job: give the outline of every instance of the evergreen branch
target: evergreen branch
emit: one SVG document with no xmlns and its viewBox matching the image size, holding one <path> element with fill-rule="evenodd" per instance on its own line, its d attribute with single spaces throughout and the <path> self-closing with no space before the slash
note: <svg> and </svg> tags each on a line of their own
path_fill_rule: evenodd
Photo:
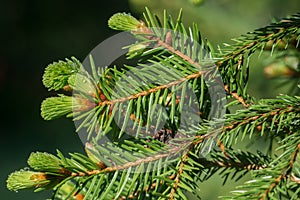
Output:
<svg viewBox="0 0 300 200">
<path fill-rule="evenodd" d="M 184 82 L 188 80 L 195 79 L 199 78 L 203 72 L 198 71 L 193 73 L 192 70 L 195 71 L 195 66 L 200 67 L 199 63 L 193 61 L 193 59 L 187 55 L 183 54 L 181 51 L 175 50 L 175 48 L 168 43 L 171 33 L 169 32 L 166 33 L 166 42 L 161 39 L 161 38 L 157 36 L 153 36 L 153 35 L 156 32 L 151 30 L 146 27 L 144 27 L 142 22 L 137 24 L 135 20 L 134 24 L 139 27 L 136 32 L 140 34 L 148 34 L 152 35 L 151 37 L 146 35 L 146 38 L 150 38 L 151 41 L 157 41 L 158 45 L 163 47 L 170 51 L 169 53 L 174 54 L 180 57 L 183 61 L 187 61 L 187 64 L 193 66 L 191 72 L 182 79 L 183 75 L 180 75 L 181 78 L 176 79 L 166 84 L 163 84 L 159 86 L 145 90 L 139 93 L 133 93 L 129 91 L 129 87 L 124 88 L 124 86 L 120 87 L 120 91 L 125 91 L 127 90 L 130 95 L 123 97 L 116 98 L 112 100 L 108 100 L 111 98 L 107 95 L 102 98 L 97 97 L 96 99 L 95 96 L 101 96 L 101 89 L 99 93 L 99 85 L 105 85 L 102 83 L 97 83 L 97 80 L 92 80 L 93 84 L 94 84 L 97 91 L 93 92 L 89 91 L 91 87 L 92 82 L 82 89 L 77 90 L 82 91 L 87 94 L 95 94 L 97 95 L 92 95 L 92 99 L 87 100 L 83 102 L 82 108 L 78 109 L 74 109 L 69 106 L 65 107 L 63 102 L 62 105 L 64 108 L 69 108 L 65 113 L 71 112 L 69 110 L 86 111 L 95 107 L 94 101 L 98 101 L 98 108 L 95 109 L 100 110 L 110 110 L 109 112 L 105 112 L 109 115 L 118 109 L 118 106 L 112 106 L 106 109 L 102 106 L 113 105 L 117 103 L 127 102 L 131 100 L 138 99 L 139 97 L 146 96 L 150 94 L 155 93 L 163 89 L 169 88 Z M 43 105 L 42 109 L 42 113 L 47 119 L 51 119 L 55 118 L 64 114 L 58 114 L 55 109 L 52 111 Z M 114 16 L 110 19 L 110 23 L 113 23 L 115 17 L 120 20 L 120 17 L 124 16 L 124 20 L 127 21 L 132 19 L 132 17 L 126 18 L 125 14 Z M 111 125 L 109 121 L 102 129 L 96 132 L 103 131 L 105 135 L 106 131 L 110 125 Z M 118 73 L 117 70 L 113 70 L 117 76 L 108 80 L 115 81 L 117 77 L 123 74 Z M 239 97 L 236 93 L 231 92 L 232 96 L 239 99 L 243 103 L 242 97 Z M 171 56 L 166 59 L 160 60 L 160 62 L 165 61 L 169 62 L 172 61 Z M 142 74 L 142 71 L 134 70 L 141 78 Z M 91 118 L 92 124 L 95 124 L 96 118 Z M 52 115 L 52 113 L 56 113 L 54 117 L 48 117 L 45 115 Z M 91 136 L 91 131 L 94 131 L 95 129 L 91 127 L 89 132 Z M 89 80 L 89 77 L 85 77 L 80 83 L 85 80 Z M 88 124 L 83 124 L 79 126 L 81 127 L 88 126 Z M 136 121 L 141 121 L 142 115 L 138 115 L 141 117 Z M 120 135 L 123 133 L 124 129 L 122 128 Z M 86 84 L 78 84 L 81 88 L 81 85 L 86 85 Z M 136 87 L 131 82 L 130 84 L 134 87 Z M 84 123 L 88 123 L 88 120 L 85 120 Z M 194 32 L 198 32 L 196 28 L 195 28 Z M 102 124 L 98 127 L 101 127 L 105 124 Z M 113 90 L 108 88 L 105 90 Z M 123 124 L 127 124 L 126 120 Z M 180 61 L 177 58 L 176 62 Z M 115 85 L 112 82 L 111 86 Z M 103 89 L 103 93 L 105 88 L 100 88 Z M 176 47 L 180 49 L 180 46 Z M 195 51 L 199 51 L 196 48 Z M 104 118 L 108 118 L 105 115 Z M 153 64 L 158 64 L 157 62 Z M 108 79 L 103 80 L 107 81 Z M 125 113 L 126 116 L 128 113 Z M 85 82 L 89 82 L 89 81 L 85 81 Z M 81 118 L 80 116 L 77 118 Z M 203 104 L 202 102 L 199 103 Z M 90 97 L 90 95 L 87 96 Z M 205 86 L 200 86 L 203 87 Z M 89 116 L 91 115 L 86 115 Z M 148 128 L 148 123 L 147 126 Z"/>
<path fill-rule="evenodd" d="M 203 123 L 199 127 L 195 142 L 193 144 L 202 146 L 203 139 L 215 138 L 219 135 L 218 142 L 221 149 L 225 156 L 226 156 L 224 145 L 228 147 L 232 145 L 237 139 L 239 134 L 242 134 L 242 139 L 248 136 L 250 139 L 255 130 L 259 131 L 262 136 L 267 130 L 271 131 L 275 131 L 278 135 L 274 136 L 280 136 L 280 131 L 292 132 L 297 130 L 297 127 L 295 130 L 289 125 L 295 123 L 299 120 L 300 116 L 300 108 L 299 110 L 300 101 L 299 97 L 292 97 L 287 95 L 283 95 L 275 99 L 263 99 L 250 105 L 247 109 L 243 110 L 239 110 L 235 113 L 225 115 L 226 120 L 215 120 L 214 125 L 211 123 Z M 218 128 L 209 134 L 210 126 L 219 127 L 224 124 L 220 131 Z"/>
<path fill-rule="evenodd" d="M 192 65 L 199 69 L 204 69 L 203 66 L 201 66 L 199 62 L 195 62 L 192 58 L 187 55 L 186 55 L 180 51 L 174 49 L 174 47 L 170 45 L 172 39 L 170 38 L 172 37 L 171 32 L 167 32 L 165 41 L 161 40 L 161 38 L 155 36 L 151 36 L 150 39 L 153 40 L 157 41 L 157 45 L 154 46 L 157 47 L 162 47 L 166 49 L 171 53 L 178 56 L 183 59 L 190 63 Z M 224 85 L 226 86 L 224 88 L 226 92 L 230 93 L 232 97 L 238 100 L 244 107 L 248 107 L 248 105 L 246 104 L 244 99 L 236 93 L 232 91 L 230 91 L 228 85 Z M 203 74 L 203 72 L 201 73 L 200 71 L 197 73 L 189 75 L 191 77 L 186 79 L 191 79 L 201 77 L 199 76 Z M 241 54 L 239 55 L 238 68 L 240 68 L 241 67 L 242 61 L 243 56 Z M 143 30 L 146 32 L 142 34 L 148 33 L 153 34 L 155 34 L 153 32 L 146 27 Z M 227 59 L 225 55 L 225 58 L 218 62 L 219 66 L 215 67 L 217 68 L 222 65 L 220 63 L 225 61 Z"/>
<path fill-rule="evenodd" d="M 286 193 L 287 188 L 282 185 L 287 184 L 288 178 L 292 179 L 294 164 L 299 153 L 300 147 L 299 138 L 299 133 L 294 133 L 286 138 L 280 143 L 284 144 L 277 150 L 284 149 L 286 150 L 277 158 L 272 162 L 264 169 L 256 172 L 255 179 L 247 182 L 243 185 L 238 187 L 238 190 L 232 192 L 235 196 L 225 198 L 232 199 L 256 199 L 258 198 L 262 200 L 271 197 L 275 198 L 274 194 L 281 195 L 279 194 L 288 195 L 287 198 L 296 199 L 297 191 L 293 196 L 293 198 Z M 280 187 L 280 189 L 276 188 Z"/>
<path fill-rule="evenodd" d="M 174 153 L 178 152 L 181 148 L 179 147 L 174 147 L 170 152 L 163 154 L 159 154 L 152 156 L 151 156 L 144 158 L 139 159 L 133 162 L 128 162 L 123 165 L 118 165 L 111 167 L 107 167 L 103 169 L 100 170 L 98 169 L 90 171 L 74 173 L 70 174 L 74 177 L 81 176 L 86 176 L 95 175 L 101 173 L 105 173 L 114 172 L 116 171 L 128 169 L 128 168 L 138 166 L 142 164 L 153 162 L 158 160 L 162 158 L 168 157 Z"/>
<path fill-rule="evenodd" d="M 256 121 L 260 119 L 265 119 L 273 117 L 276 115 L 288 113 L 295 111 L 299 111 L 299 109 L 297 107 L 287 106 L 285 109 L 281 107 L 265 113 L 259 113 L 256 115 L 251 117 L 247 117 L 240 121 L 235 121 L 230 124 L 232 125 L 226 126 L 223 128 L 226 130 L 231 130 L 237 127 L 238 126 L 248 124 L 252 122 Z M 260 124 L 261 123 L 256 124 L 259 126 Z M 262 120 L 264 121 L 266 120 Z"/>
<path fill-rule="evenodd" d="M 199 159 L 199 163 L 208 168 L 210 167 L 225 168 L 233 168 L 251 171 L 252 170 L 260 170 L 265 168 L 266 166 L 266 164 L 261 161 L 258 164 L 258 157 L 253 156 L 249 152 L 247 156 L 247 154 L 241 154 L 239 155 L 237 154 L 233 156 L 228 156 L 227 154 L 226 158 L 223 158 L 221 155 L 217 154 L 216 153 L 217 157 L 213 155 L 213 160 L 209 160 Z M 248 158 L 250 160 L 243 160 L 244 158 Z M 235 160 L 238 159 L 238 161 Z"/>
<path fill-rule="evenodd" d="M 150 20 L 152 22 L 150 23 L 148 22 L 149 26 L 153 26 L 153 28 L 151 29 L 147 28 L 144 23 L 140 22 L 142 23 L 136 26 L 144 26 L 138 30 L 140 31 L 133 31 L 133 34 L 142 35 L 147 35 L 146 37 L 152 45 L 148 44 L 147 48 L 159 49 L 161 47 L 166 50 L 173 55 L 176 55 L 186 61 L 197 69 L 201 69 L 204 70 L 201 74 L 205 74 L 205 67 L 200 65 L 200 63 L 195 61 L 188 55 L 183 53 L 182 48 L 174 46 L 171 46 L 176 42 L 172 42 L 172 37 L 174 37 L 170 31 L 166 31 L 165 35 L 160 36 L 154 35 L 156 34 L 156 30 L 154 29 L 158 27 L 159 26 Z M 228 85 L 225 85 L 225 91 L 229 93 L 234 98 L 238 100 L 244 107 L 248 106 L 243 98 L 244 97 L 239 96 L 236 92 L 230 91 Z M 192 78 L 190 79 L 197 78 L 201 75 L 200 71 L 190 75 L 188 75 Z M 182 27 L 180 16 L 175 27 Z M 150 13 L 147 10 L 148 18 L 152 18 Z M 192 31 L 197 34 L 198 32 L 197 28 L 194 28 L 196 29 Z M 111 22 L 115 21 L 114 16 L 110 19 Z M 240 58 L 238 65 L 239 68 L 241 65 L 241 60 Z M 138 49 L 142 52 L 145 51 L 145 47 L 142 48 L 144 49 Z M 194 49 L 195 53 L 196 52 L 200 51 L 198 49 Z M 203 42 L 197 40 L 193 42 L 199 42 Z M 180 51 L 175 49 L 175 48 L 180 49 L 182 50 Z M 196 48 L 197 48 L 197 45 L 193 44 Z M 183 29 L 182 30 L 183 32 L 187 32 Z M 194 34 L 191 37 L 195 38 Z M 185 47 L 186 50 L 189 47 Z M 168 59 L 172 59 L 169 56 Z M 216 66 L 217 69 L 220 66 Z M 120 30 L 119 28 L 116 30 Z M 155 42 L 153 45 L 153 41 Z M 224 58 L 225 60 L 228 58 Z M 181 14 L 178 15 L 181 16 Z M 132 29 L 135 30 L 137 29 Z M 137 45 L 136 43 L 135 46 Z"/>
<path fill-rule="evenodd" d="M 141 91 L 143 92 L 138 93 L 125 97 L 117 99 L 102 101 L 104 102 L 99 102 L 98 106 L 109 105 L 113 105 L 117 103 L 126 102 L 130 100 L 136 99 L 140 97 L 149 95 L 149 94 L 157 92 L 164 89 L 170 88 L 175 85 L 178 85 L 182 83 L 191 79 L 197 78 L 201 76 L 202 74 L 201 72 L 197 72 L 199 73 L 191 74 L 183 78 L 180 78 L 180 79 L 169 83 L 165 85 L 161 85 L 150 89 L 146 91 Z"/>
<path fill-rule="evenodd" d="M 231 48 L 227 50 L 230 53 L 225 54 L 224 59 L 218 62 L 218 66 L 226 66 L 229 62 L 238 57 L 247 53 L 248 52 L 253 53 L 255 50 L 266 46 L 268 42 L 273 41 L 280 41 L 282 38 L 296 34 L 296 37 L 299 36 L 299 25 L 300 27 L 299 18 L 299 13 L 286 18 L 285 18 L 278 22 L 274 23 L 262 28 L 258 29 L 243 36 L 241 38 L 235 39 L 236 43 Z M 275 48 L 278 44 L 278 42 L 275 42 L 272 48 Z"/>
<path fill-rule="evenodd" d="M 249 70 L 249 62 L 246 63 L 247 66 L 241 67 L 242 60 L 240 59 L 247 56 L 249 58 L 254 52 L 258 51 L 269 50 L 267 49 L 272 48 L 271 55 L 275 49 L 282 49 L 282 45 L 279 44 L 283 40 L 287 40 L 286 44 L 283 45 L 283 49 L 287 49 L 291 43 L 298 43 L 294 46 L 298 48 L 300 38 L 299 26 L 300 28 L 299 17 L 299 13 L 292 16 L 284 19 L 279 22 L 270 25 L 263 28 L 258 29 L 243 36 L 239 38 L 232 40 L 235 42 L 231 45 L 226 44 L 226 48 L 220 49 L 220 56 L 221 58 L 216 64 L 221 72 L 225 84 L 229 91 L 234 93 L 235 98 L 239 100 L 245 107 L 247 104 L 242 103 L 241 98 L 248 100 L 247 93 L 247 86 Z M 236 77 L 234 78 L 227 78 L 229 77 Z"/>
<path fill-rule="evenodd" d="M 200 181 L 202 182 L 211 178 L 213 174 L 219 173 L 223 179 L 223 184 L 225 184 L 230 176 L 230 179 L 236 181 L 243 177 L 247 173 L 259 170 L 265 169 L 268 165 L 270 159 L 259 152 L 255 154 L 238 150 L 230 149 L 227 151 L 226 155 L 221 151 L 215 150 L 211 152 L 208 156 L 204 157 L 200 157 L 196 154 L 193 154 L 192 158 L 194 162 L 199 164 L 198 168 L 194 169 L 192 173 L 194 177 L 195 176 L 199 177 Z"/>
<path fill-rule="evenodd" d="M 267 128 L 272 131 L 275 128 L 277 128 L 276 133 L 279 133 L 284 127 L 290 129 L 290 123 L 299 118 L 300 111 L 299 106 L 300 101 L 298 97 L 280 96 L 276 99 L 262 100 L 253 105 L 249 106 L 247 110 L 241 110 L 234 114 L 227 114 L 227 119 L 223 128 L 223 129 L 220 140 L 225 142 L 226 146 L 232 143 L 232 139 L 237 137 L 243 127 L 244 128 L 242 137 L 243 139 L 248 133 L 250 138 L 254 131 L 255 130 L 259 130 L 262 135 Z M 279 123 L 275 125 L 276 122 L 280 119 Z M 283 125 L 283 119 L 287 119 L 286 120 Z"/>
<path fill-rule="evenodd" d="M 250 171 L 253 170 L 260 170 L 265 168 L 265 166 L 264 165 L 260 166 L 256 164 L 250 164 L 239 162 L 235 163 L 237 162 L 231 161 L 233 162 L 227 161 L 228 162 L 214 161 L 202 161 L 198 162 L 200 163 L 204 166 L 208 168 L 210 167 L 227 168 L 225 169 L 230 168 L 241 169 Z"/>
<path fill-rule="evenodd" d="M 300 13 L 236 39 L 234 44 L 224 49 L 220 60 L 213 60 L 210 45 L 202 41 L 198 28 L 194 25 L 186 30 L 181 21 L 182 11 L 174 24 L 173 19 L 167 19 L 165 11 L 162 22 L 147 9 L 144 22 L 124 13 L 114 15 L 109 21 L 109 25 L 112 29 L 130 31 L 137 38 L 138 42 L 129 46 L 128 58 L 139 58 L 139 67 L 125 66 L 121 69 L 116 67 L 108 67 L 98 70 L 93 66 L 91 76 L 76 59 L 61 61 L 49 65 L 46 69 L 43 78 L 44 85 L 50 90 L 72 90 L 76 93 L 72 97 L 63 94 L 43 100 L 41 116 L 48 121 L 64 115 L 74 116 L 74 120 L 81 123 L 76 131 L 86 127 L 89 141 L 86 145 L 87 156 L 78 153 L 70 154 L 70 158 L 66 158 L 58 151 L 57 156 L 45 153 L 32 153 L 27 161 L 33 171 L 22 170 L 12 173 L 7 180 L 7 188 L 11 190 L 28 189 L 42 190 L 54 188 L 55 192 L 53 198 L 68 199 L 72 198 L 81 199 L 147 199 L 151 198 L 168 199 L 187 199 L 183 191 L 192 192 L 197 186 L 194 182 L 206 180 L 219 171 L 225 183 L 230 174 L 236 181 L 249 171 L 253 172 L 253 179 L 238 188 L 229 199 L 261 199 L 281 197 L 295 199 L 299 196 L 300 158 L 300 138 L 299 134 L 300 122 L 300 96 L 281 96 L 276 99 L 269 99 L 249 102 L 247 91 L 249 68 L 249 61 L 244 65 L 244 59 L 250 57 L 257 49 L 266 50 L 272 45 L 272 54 L 274 49 L 280 49 L 279 43 L 285 42 L 285 50 L 290 43 L 298 42 L 292 48 L 298 48 L 300 37 Z M 219 70 L 225 83 L 224 89 L 235 101 L 227 105 L 227 109 L 236 104 L 241 104 L 247 109 L 226 115 L 225 124 L 223 119 L 211 119 L 211 100 L 203 79 Z M 232 149 L 232 144 L 241 138 L 250 137 L 257 131 L 262 137 L 268 131 L 272 140 L 278 143 L 280 155 L 267 157 L 261 153 L 253 154 L 248 152 Z M 185 93 L 189 82 L 193 82 L 192 88 L 197 95 L 197 109 L 202 110 L 193 114 L 204 119 L 189 128 L 199 125 L 198 129 L 179 131 L 181 111 L 184 106 L 192 107 L 193 99 Z M 217 138 L 220 151 L 213 150 L 205 158 L 199 157 L 207 143 L 214 144 Z M 167 119 L 162 129 L 150 123 L 154 117 Z M 157 103 L 167 109 L 165 115 L 160 110 L 154 115 Z M 107 136 L 110 141 L 99 144 L 103 136 Z M 140 133 L 151 135 L 145 139 L 139 139 Z M 126 131 L 136 135 L 123 134 Z M 178 96 L 174 91 L 182 91 Z M 239 178 L 234 177 L 242 172 Z"/>
</svg>

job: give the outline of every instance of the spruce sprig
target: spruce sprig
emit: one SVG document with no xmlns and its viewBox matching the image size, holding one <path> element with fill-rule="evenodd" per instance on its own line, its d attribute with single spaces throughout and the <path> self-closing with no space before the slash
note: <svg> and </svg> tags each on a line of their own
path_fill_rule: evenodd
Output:
<svg viewBox="0 0 300 200">
<path fill-rule="evenodd" d="M 109 26 L 115 30 L 128 31 L 136 38 L 136 42 L 128 47 L 128 59 L 138 58 L 137 66 L 109 66 L 99 69 L 92 65 L 91 75 L 76 58 L 51 64 L 44 70 L 43 83 L 49 90 L 69 91 L 55 97 L 50 97 L 43 101 L 41 109 L 42 118 L 49 120 L 64 116 L 71 117 L 78 125 L 76 132 L 86 131 L 86 155 L 71 152 L 67 158 L 59 150 L 56 155 L 37 152 L 30 155 L 28 163 L 32 170 L 22 170 L 12 173 L 7 180 L 8 190 L 32 189 L 39 190 L 54 189 L 53 199 L 188 199 L 188 193 L 192 194 L 201 189 L 197 182 L 209 180 L 215 173 L 220 173 L 224 179 L 224 183 L 230 178 L 238 180 L 250 171 L 251 179 L 232 192 L 232 196 L 222 197 L 226 199 L 279 199 L 284 198 L 297 199 L 299 195 L 299 154 L 300 100 L 299 96 L 282 95 L 272 99 L 256 100 L 248 94 L 249 61 L 254 52 L 269 51 L 288 51 L 298 49 L 300 37 L 300 14 L 296 14 L 234 40 L 233 44 L 221 49 L 219 55 L 214 52 L 208 41 L 202 40 L 198 27 L 194 24 L 191 28 L 185 28 L 182 22 L 182 10 L 174 21 L 165 11 L 161 20 L 146 8 L 143 22 L 126 13 L 115 14 L 109 20 Z M 228 109 L 224 119 L 213 119 L 211 106 L 213 102 L 209 94 L 209 84 L 204 81 L 215 76 L 219 71 L 224 82 L 223 89 L 227 94 L 226 99 L 230 102 L 225 105 Z M 255 144 L 257 138 L 268 137 L 270 148 L 266 154 L 261 152 L 253 153 L 243 149 L 237 149 L 236 144 L 241 141 L 249 140 Z M 187 129 L 180 129 L 180 117 L 184 108 L 197 104 L 199 111 L 188 116 Z M 165 120 L 164 128 L 160 128 L 158 123 L 152 123 L 155 118 Z M 191 96 L 186 95 L 188 89 L 194 90 L 197 99 L 196 103 Z M 202 154 L 207 145 L 217 144 L 210 152 Z M 238 105 L 243 107 L 234 112 L 229 112 L 232 107 Z M 196 124 L 192 124 L 195 117 L 202 117 Z M 104 137 L 108 137 L 110 141 L 99 142 Z M 166 112 L 156 106 L 161 105 Z M 279 147 L 274 151 L 272 145 Z"/>
</svg>

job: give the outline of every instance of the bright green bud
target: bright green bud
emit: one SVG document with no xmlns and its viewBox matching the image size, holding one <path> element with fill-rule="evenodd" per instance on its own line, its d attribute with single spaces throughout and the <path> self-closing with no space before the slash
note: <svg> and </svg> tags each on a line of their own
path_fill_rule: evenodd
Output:
<svg viewBox="0 0 300 200">
<path fill-rule="evenodd" d="M 114 14 L 108 21 L 108 26 L 113 29 L 115 30 L 126 31 L 132 31 L 137 30 L 141 23 L 135 18 L 129 14 L 123 13 L 116 13 L 118 14 Z"/>
<path fill-rule="evenodd" d="M 44 186 L 50 183 L 50 180 L 47 179 L 47 175 L 45 173 L 29 171 L 24 170 L 20 170 L 10 174 L 7 180 L 7 188 L 12 191 L 17 191 L 21 189 L 26 189 L 39 188 Z"/>
<path fill-rule="evenodd" d="M 72 113 L 73 109 L 73 100 L 71 96 L 62 95 L 62 94 L 57 97 L 51 97 L 46 99 L 42 102 L 41 109 L 41 116 L 46 120 L 52 120 L 62 116 L 68 115 Z"/>
<path fill-rule="evenodd" d="M 64 86 L 68 85 L 68 78 L 73 74 L 77 73 L 81 65 L 80 62 L 75 58 L 73 56 L 71 60 L 67 59 L 64 61 L 55 62 L 51 64 L 48 65 L 45 70 L 43 77 L 43 82 L 44 86 L 50 90 L 54 90 L 56 91 L 63 88 Z"/>
<path fill-rule="evenodd" d="M 61 165 L 62 164 L 60 160 L 60 159 L 53 155 L 45 152 L 44 153 L 40 152 L 34 152 L 36 153 L 31 153 L 31 154 L 28 159 L 28 162 L 29 166 L 35 170 L 39 171 L 56 172 L 60 172 L 62 168 Z"/>
<path fill-rule="evenodd" d="M 46 120 L 51 120 L 64 116 L 68 117 L 72 117 L 73 116 L 73 112 L 82 112 L 94 108 L 96 104 L 89 100 L 89 99 L 78 96 L 68 96 L 61 94 L 60 93 L 58 97 L 50 97 L 46 99 L 42 102 L 41 109 L 41 116 Z"/>
</svg>

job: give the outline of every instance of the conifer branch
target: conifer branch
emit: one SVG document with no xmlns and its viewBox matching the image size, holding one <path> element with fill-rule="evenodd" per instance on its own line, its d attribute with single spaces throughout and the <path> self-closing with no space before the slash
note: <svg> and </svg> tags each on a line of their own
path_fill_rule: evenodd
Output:
<svg viewBox="0 0 300 200">
<path fill-rule="evenodd" d="M 256 170 L 260 170 L 265 168 L 267 166 L 263 165 L 251 164 L 240 162 L 236 162 L 233 160 L 227 160 L 227 162 L 215 161 L 206 161 L 208 160 L 203 161 L 199 160 L 199 164 L 200 163 L 204 166 L 208 168 L 211 167 L 226 168 L 230 168 L 243 169 L 249 171 Z"/>
<path fill-rule="evenodd" d="M 113 105 L 117 103 L 126 102 L 130 100 L 136 99 L 140 97 L 149 95 L 149 94 L 157 92 L 157 91 L 165 89 L 170 88 L 175 85 L 178 85 L 184 82 L 193 79 L 198 78 L 203 74 L 200 72 L 198 72 L 194 74 L 191 74 L 183 78 L 180 78 L 180 79 L 169 83 L 165 85 L 161 85 L 150 89 L 146 91 L 141 91 L 143 92 L 138 93 L 125 97 L 111 100 L 107 100 L 99 102 L 98 106 L 111 105 Z"/>
<path fill-rule="evenodd" d="M 155 156 L 151 156 L 144 158 L 139 159 L 133 162 L 128 162 L 123 165 L 118 165 L 111 167 L 106 167 L 103 169 L 98 169 L 90 171 L 74 173 L 73 173 L 70 175 L 74 177 L 81 176 L 86 176 L 95 175 L 101 173 L 108 173 L 127 169 L 131 167 L 140 166 L 138 165 L 145 164 L 151 162 L 156 161 L 162 158 L 168 157 L 175 153 L 176 153 L 182 149 L 179 147 L 172 147 L 174 148 L 170 149 L 168 153 L 153 155 Z"/>
<path fill-rule="evenodd" d="M 175 22 L 164 13 L 162 22 L 146 8 L 145 20 L 141 21 L 125 13 L 115 14 L 109 21 L 109 27 L 118 30 L 131 32 L 137 39 L 136 43 L 128 47 L 128 58 L 139 58 L 137 65 L 142 67 L 129 66 L 97 68 L 92 65 L 92 74 L 88 73 L 79 61 L 74 58 L 52 63 L 45 70 L 43 81 L 46 88 L 57 91 L 65 90 L 74 92 L 73 96 L 62 94 L 48 98 L 42 102 L 41 114 L 44 119 L 50 120 L 63 116 L 71 117 L 80 124 L 77 129 L 86 131 L 88 140 L 85 147 L 87 156 L 77 153 L 70 154 L 69 159 L 58 151 L 56 156 L 51 154 L 37 152 L 30 155 L 27 162 L 31 170 L 20 170 L 13 173 L 7 179 L 8 190 L 31 189 L 39 190 L 54 189 L 53 199 L 187 199 L 185 192 L 193 192 L 198 189 L 197 181 L 205 181 L 217 172 L 221 174 L 225 183 L 230 175 L 236 181 L 250 171 L 252 179 L 236 189 L 228 199 L 264 199 L 284 196 L 295 200 L 300 194 L 299 184 L 300 170 L 300 138 L 299 134 L 300 124 L 300 96 L 282 95 L 273 99 L 252 100 L 247 91 L 249 72 L 249 62 L 244 63 L 244 59 L 249 59 L 254 52 L 260 51 L 291 50 L 299 47 L 300 35 L 300 13 L 289 17 L 236 39 L 234 43 L 221 50 L 218 60 L 214 60 L 211 46 L 202 40 L 196 24 L 186 30 L 181 21 L 182 11 Z M 226 98 L 235 99 L 226 105 L 228 109 L 224 119 L 214 119 L 211 112 L 216 112 L 212 107 L 212 101 L 205 78 L 219 71 L 224 82 L 224 91 L 228 94 Z M 276 143 L 279 147 L 275 152 L 271 151 L 266 155 L 260 152 L 252 153 L 243 148 L 237 150 L 234 144 L 246 137 L 253 142 L 253 137 L 269 136 L 271 144 Z M 191 124 L 186 130 L 181 130 L 181 112 L 184 106 L 200 110 L 192 114 L 202 118 L 197 124 Z M 199 104 L 193 106 L 194 99 L 184 91 L 190 82 Z M 150 123 L 155 117 L 166 121 L 162 128 Z M 208 145 L 217 145 L 203 157 L 202 150 Z M 230 107 L 239 104 L 245 108 L 230 113 Z M 156 111 L 156 105 L 162 105 L 167 114 L 161 114 L 163 110 Z M 110 138 L 104 144 L 100 141 L 103 137 Z M 183 90 L 178 95 L 169 90 Z M 300 71 L 300 66 L 296 67 L 295 72 Z M 139 138 L 143 134 L 147 134 L 146 138 Z M 158 75 L 164 78 L 159 81 Z M 128 132 L 135 135 L 124 134 Z"/>
<path fill-rule="evenodd" d="M 272 44 L 272 48 L 276 48 L 278 41 L 281 41 L 284 37 L 289 36 L 295 34 L 296 38 L 299 33 L 298 31 L 299 27 L 299 23 L 300 13 L 293 15 L 284 19 L 280 21 L 267 26 L 256 30 L 247 34 L 236 40 L 236 44 L 232 46 L 233 49 L 228 50 L 228 53 L 224 57 L 224 59 L 218 62 L 218 66 L 226 66 L 229 62 L 242 55 L 248 52 L 253 53 L 256 49 L 260 49 L 260 47 L 266 47 L 267 43 L 274 42 Z M 298 40 L 299 42 L 299 37 Z"/>
</svg>

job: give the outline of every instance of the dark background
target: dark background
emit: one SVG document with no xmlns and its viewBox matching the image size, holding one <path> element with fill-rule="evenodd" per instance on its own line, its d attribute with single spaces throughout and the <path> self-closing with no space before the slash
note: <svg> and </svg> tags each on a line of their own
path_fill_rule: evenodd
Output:
<svg viewBox="0 0 300 200">
<path fill-rule="evenodd" d="M 45 199 L 51 195 L 43 193 L 34 194 L 30 191 L 8 192 L 5 187 L 8 174 L 27 165 L 27 159 L 31 151 L 45 151 L 54 153 L 58 149 L 65 153 L 77 151 L 83 151 L 83 146 L 75 131 L 74 125 L 70 119 L 63 119 L 47 122 L 40 117 L 40 103 L 46 97 L 52 95 L 43 86 L 41 81 L 44 68 L 51 62 L 74 56 L 81 60 L 99 43 L 114 33 L 107 26 L 107 21 L 111 15 L 119 11 L 129 11 L 127 1 L 110 0 L 108 4 L 103 4 L 104 1 L 82 0 L 63 1 L 59 0 L 46 1 L 36 0 L 27 0 L 23 1 L 9 0 L 0 5 L 0 80 L 1 108 L 0 173 L 0 199 L 14 199 Z"/>
<path fill-rule="evenodd" d="M 43 99 L 54 94 L 48 92 L 43 86 L 41 81 L 44 68 L 51 62 L 74 56 L 82 61 L 90 51 L 102 41 L 116 33 L 107 27 L 107 21 L 111 15 L 117 12 L 129 12 L 138 17 L 145 6 L 149 6 L 154 12 L 161 13 L 164 8 L 176 16 L 179 8 L 184 7 L 184 20 L 188 25 L 193 21 L 197 22 L 204 36 L 208 38 L 216 46 L 233 38 L 259 27 L 267 24 L 275 17 L 281 17 L 300 11 L 300 2 L 295 0 L 284 1 L 276 0 L 253 0 L 249 1 L 227 0 L 207 0 L 202 4 L 195 6 L 188 0 L 169 0 L 155 1 L 133 0 L 128 1 L 120 0 L 101 1 L 91 0 L 54 0 L 50 1 L 32 0 L 9 0 L 0 2 L 0 107 L 1 114 L 0 167 L 0 189 L 1 199 L 15 200 L 20 199 L 45 199 L 50 196 L 50 192 L 45 192 L 34 194 L 30 191 L 10 192 L 6 189 L 6 180 L 9 173 L 27 166 L 26 161 L 31 151 L 44 151 L 54 153 L 58 149 L 65 153 L 77 151 L 83 152 L 83 146 L 75 131 L 74 125 L 70 119 L 60 119 L 48 122 L 44 121 L 40 116 L 40 104 Z M 250 91 L 258 97 L 274 96 L 276 92 L 272 83 L 264 78 L 262 74 L 262 60 L 255 63 L 253 68 L 255 84 L 250 85 Z M 211 188 L 211 192 L 207 191 L 205 199 L 210 199 L 216 188 Z M 220 182 L 218 178 L 215 182 Z"/>
</svg>

